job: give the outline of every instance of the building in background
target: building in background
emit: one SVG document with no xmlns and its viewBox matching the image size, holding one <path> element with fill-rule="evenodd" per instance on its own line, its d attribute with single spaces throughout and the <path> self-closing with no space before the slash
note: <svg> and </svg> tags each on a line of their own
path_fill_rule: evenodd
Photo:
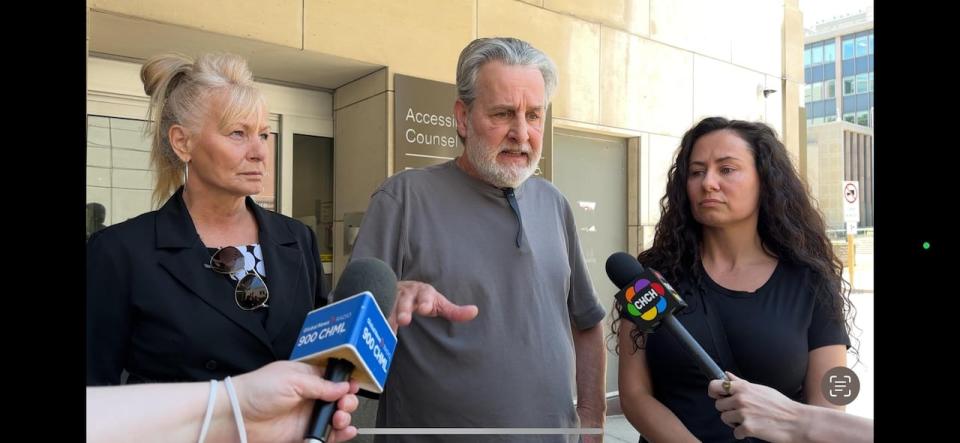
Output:
<svg viewBox="0 0 960 443">
<path fill-rule="evenodd" d="M 865 11 L 817 24 L 805 30 L 803 59 L 804 73 L 804 98 L 807 130 L 805 154 L 806 176 L 825 216 L 829 230 L 844 229 L 842 190 L 842 181 L 858 181 L 860 190 L 860 228 L 871 228 L 874 221 L 874 41 L 872 10 Z"/>
</svg>

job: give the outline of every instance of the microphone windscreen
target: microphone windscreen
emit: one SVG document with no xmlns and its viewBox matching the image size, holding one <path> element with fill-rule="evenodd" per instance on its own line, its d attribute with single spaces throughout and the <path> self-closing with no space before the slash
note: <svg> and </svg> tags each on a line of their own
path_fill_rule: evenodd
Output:
<svg viewBox="0 0 960 443">
<path fill-rule="evenodd" d="M 624 252 L 616 252 L 607 259 L 605 267 L 608 277 L 615 286 L 621 289 L 632 283 L 633 280 L 643 272 L 643 267 L 636 258 Z"/>
<path fill-rule="evenodd" d="M 334 289 L 332 302 L 336 302 L 365 291 L 371 292 L 383 312 L 389 313 L 393 306 L 396 294 L 397 279 L 393 270 L 385 263 L 377 258 L 369 257 L 352 259 L 346 267 Z"/>
</svg>

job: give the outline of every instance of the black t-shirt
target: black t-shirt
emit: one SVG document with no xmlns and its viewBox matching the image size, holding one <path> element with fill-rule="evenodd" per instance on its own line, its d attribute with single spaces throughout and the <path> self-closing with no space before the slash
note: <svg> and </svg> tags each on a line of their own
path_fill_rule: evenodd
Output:
<svg viewBox="0 0 960 443">
<path fill-rule="evenodd" d="M 829 312 L 814 295 L 814 274 L 806 267 L 787 263 L 781 260 L 768 281 L 755 292 L 734 291 L 722 287 L 710 279 L 702 267 L 703 291 L 695 290 L 688 280 L 674 285 L 689 306 L 676 317 L 721 368 L 749 381 L 774 388 L 795 401 L 802 401 L 804 380 L 808 364 L 809 351 L 826 345 L 851 344 L 844 323 Z M 707 394 L 708 380 L 677 340 L 668 332 L 662 330 L 647 337 L 646 358 L 649 367 L 655 397 L 675 414 L 696 437 L 705 442 L 737 442 L 732 429 L 723 423 L 712 399 Z M 733 364 L 720 357 L 716 339 L 711 335 L 702 297 L 708 298 L 706 309 L 715 309 L 715 317 L 726 335 Z"/>
</svg>

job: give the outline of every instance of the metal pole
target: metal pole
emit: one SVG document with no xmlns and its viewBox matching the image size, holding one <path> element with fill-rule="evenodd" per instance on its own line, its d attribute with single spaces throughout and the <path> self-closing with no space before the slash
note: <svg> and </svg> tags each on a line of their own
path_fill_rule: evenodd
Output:
<svg viewBox="0 0 960 443">
<path fill-rule="evenodd" d="M 849 228 L 848 227 L 847 242 L 847 246 L 848 263 L 849 275 L 851 290 L 852 292 L 854 285 L 854 278 L 855 256 L 856 252 L 855 249 L 855 236 L 849 232 Z"/>
</svg>

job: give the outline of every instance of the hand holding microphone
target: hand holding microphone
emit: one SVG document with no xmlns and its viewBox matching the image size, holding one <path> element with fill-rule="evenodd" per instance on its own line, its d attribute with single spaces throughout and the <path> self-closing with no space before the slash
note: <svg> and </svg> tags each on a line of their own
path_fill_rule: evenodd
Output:
<svg viewBox="0 0 960 443">
<path fill-rule="evenodd" d="M 373 258 L 354 259 L 347 265 L 333 293 L 333 299 L 331 304 L 310 312 L 305 320 L 290 359 L 326 367 L 325 379 L 334 382 L 355 380 L 359 387 L 373 393 L 382 393 L 391 360 L 396 349 L 397 339 L 379 306 L 393 307 L 397 284 L 393 270 L 380 260 Z M 334 403 L 317 401 L 304 439 L 311 442 L 329 443 L 329 432 L 336 407 Z"/>
<path fill-rule="evenodd" d="M 712 380 L 728 380 L 727 376 L 676 318 L 673 314 L 687 306 L 676 292 L 656 270 L 645 268 L 632 256 L 623 252 L 618 252 L 611 255 L 606 262 L 606 271 L 611 281 L 621 290 L 615 296 L 621 309 L 620 313 L 621 317 L 629 320 L 643 332 L 652 333 L 662 325 L 681 343 L 705 375 Z"/>
<path fill-rule="evenodd" d="M 358 430 L 350 424 L 350 413 L 358 408 L 357 383 L 331 383 L 321 378 L 320 368 L 297 362 L 276 361 L 254 371 L 232 377 L 238 406 L 243 419 L 245 435 L 240 435 L 237 423 L 238 411 L 233 409 L 224 384 L 203 382 L 130 384 L 119 386 L 86 387 L 86 441 L 94 443 L 126 443 L 132 441 L 197 441 L 197 429 L 204 429 L 202 442 L 284 442 L 299 441 L 303 434 L 316 399 L 337 401 L 339 409 L 334 417 L 331 441 L 340 442 L 353 438 Z"/>
<path fill-rule="evenodd" d="M 357 432 L 356 427 L 350 426 L 351 414 L 358 406 L 356 382 L 351 382 L 348 387 L 320 379 L 320 368 L 296 362 L 278 361 L 252 372 L 234 378 L 239 403 L 246 425 L 248 441 L 253 442 L 262 441 L 285 442 L 294 441 L 302 436 L 316 402 L 325 401 L 331 404 L 335 401 L 337 409 L 331 418 L 331 428 L 330 442 L 342 442 L 353 438 Z"/>
</svg>

